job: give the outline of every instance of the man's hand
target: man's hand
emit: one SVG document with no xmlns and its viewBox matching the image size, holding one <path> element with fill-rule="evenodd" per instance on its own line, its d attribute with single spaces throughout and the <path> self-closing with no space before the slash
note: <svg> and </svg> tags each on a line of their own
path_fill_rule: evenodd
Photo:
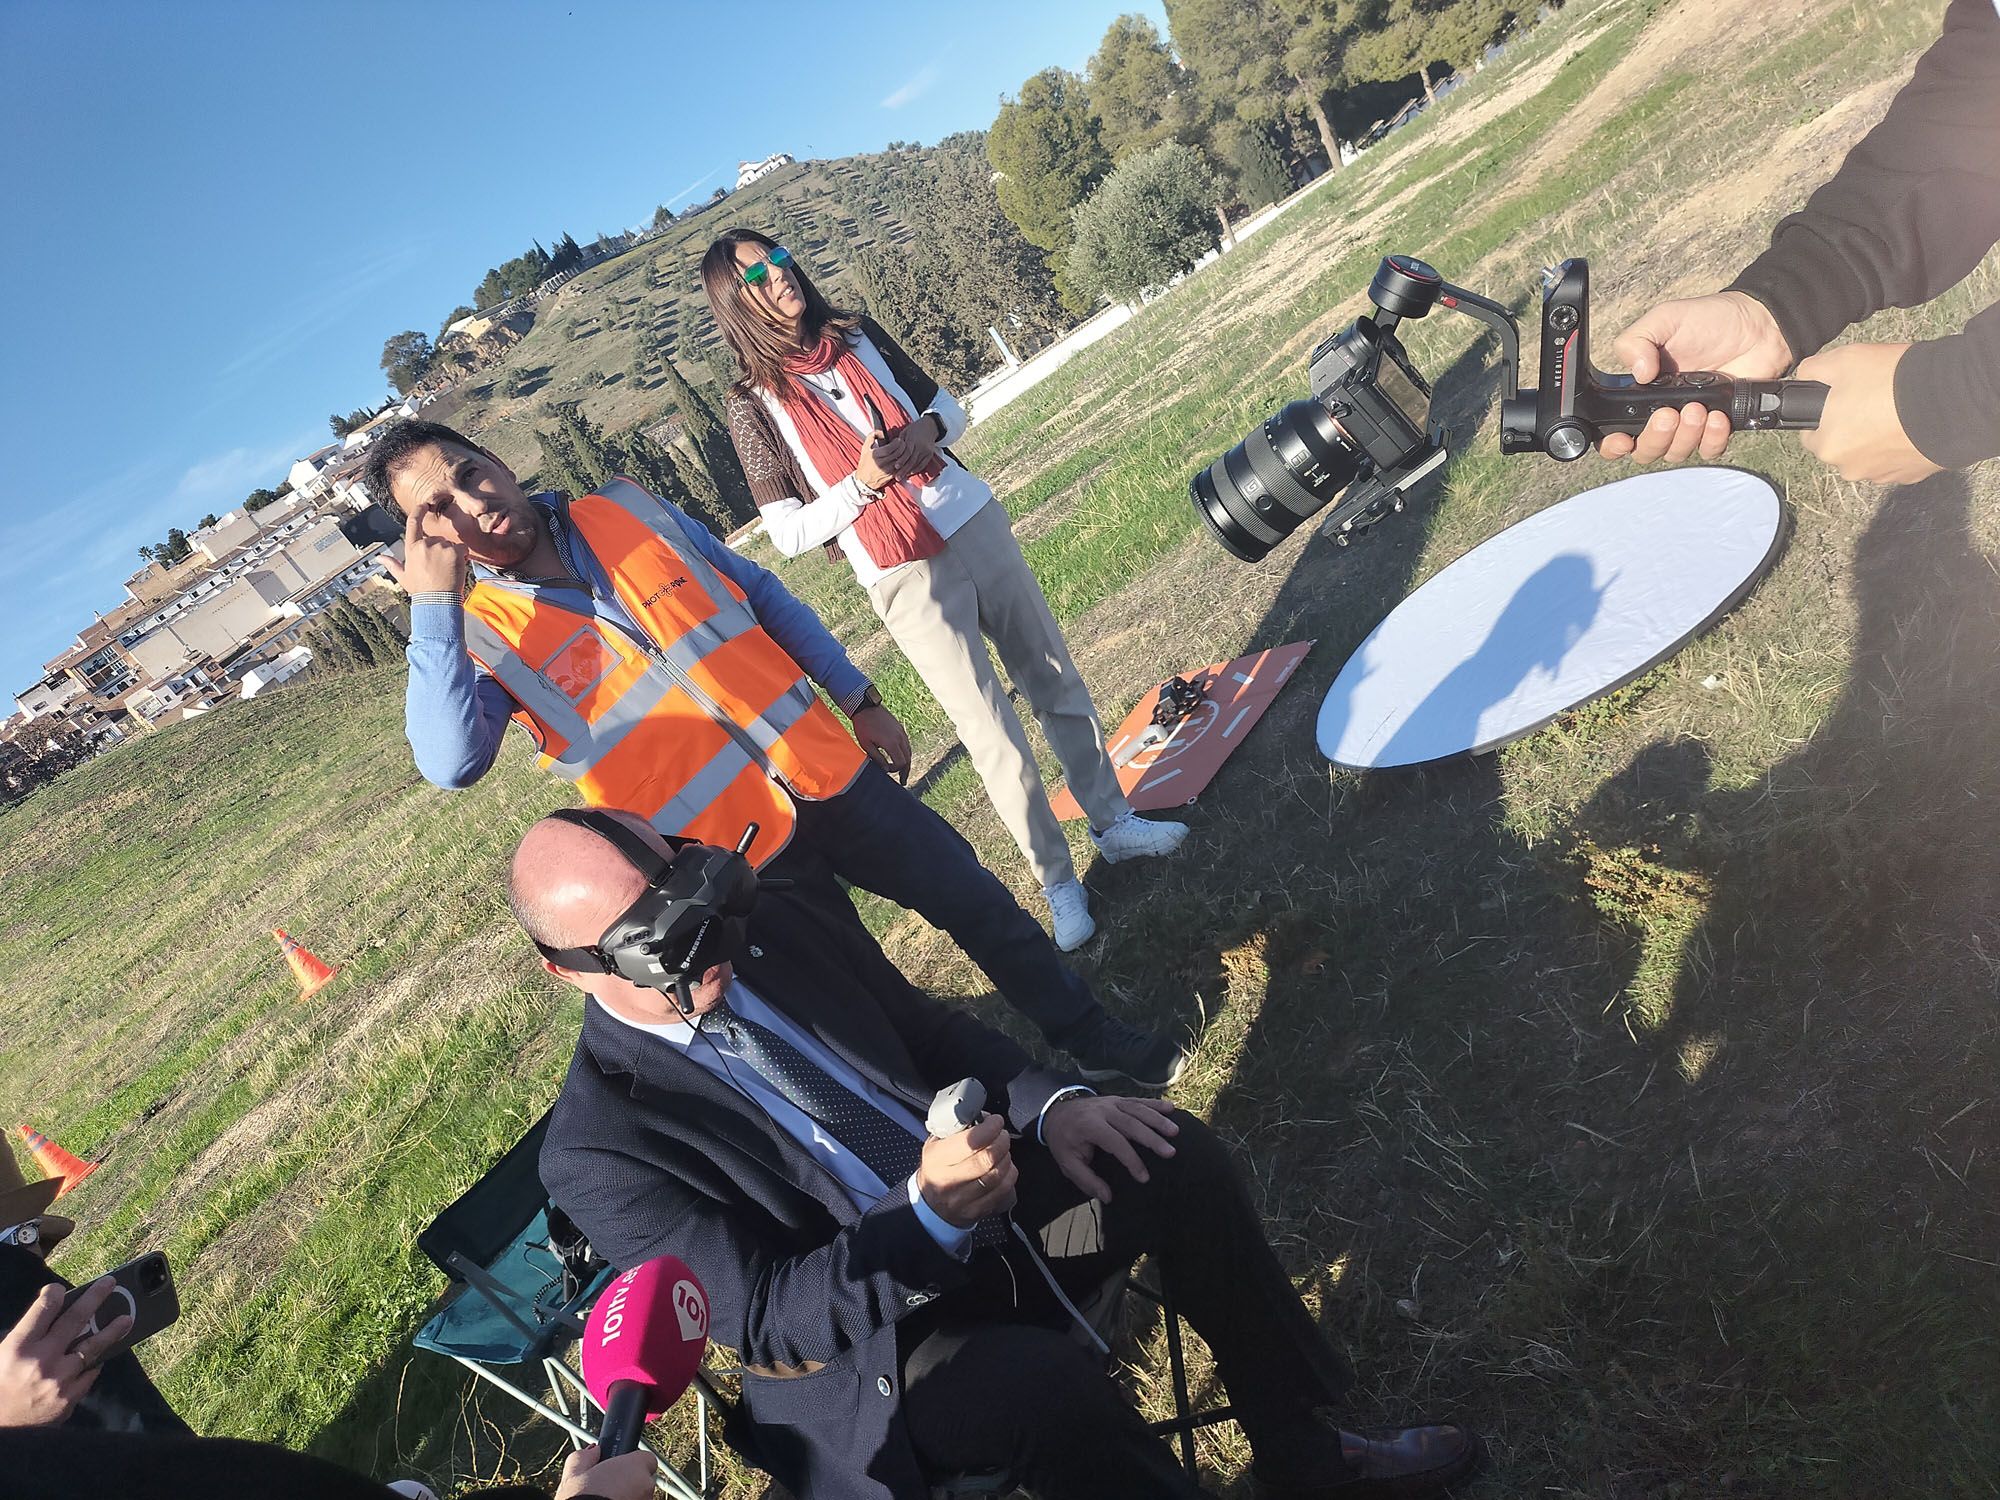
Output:
<svg viewBox="0 0 2000 1500">
<path fill-rule="evenodd" d="M 1774 379 L 1791 366 L 1793 355 L 1768 307 L 1743 292 L 1725 292 L 1707 296 L 1669 301 L 1658 305 L 1625 330 L 1613 344 L 1614 355 L 1641 385 L 1661 376 L 1688 370 L 1709 370 L 1743 379 Z M 1699 403 L 1689 403 L 1678 412 L 1658 411 L 1640 434 L 1607 434 L 1598 445 L 1604 457 L 1680 462 L 1698 451 L 1708 461 L 1720 458 L 1732 434 L 1727 413 L 1711 412 Z"/>
<path fill-rule="evenodd" d="M 456 594 L 463 592 L 468 557 L 465 547 L 438 516 L 442 506 L 446 501 L 411 507 L 406 521 L 404 561 L 399 565 L 385 558 L 385 564 L 406 593 L 446 591 Z"/>
<path fill-rule="evenodd" d="M 856 478 L 869 490 L 880 491 L 898 477 L 894 467 L 885 461 L 884 454 L 889 441 L 879 432 L 872 433 L 863 447 L 854 473 Z"/>
<path fill-rule="evenodd" d="M 1801 434 L 1805 448 L 1850 481 L 1901 484 L 1914 483 L 1941 471 L 1910 441 L 1895 407 L 1894 374 L 1909 344 L 1851 344 L 1809 358 L 1799 366 L 1798 377 L 1827 383 L 1829 392 L 1818 429 Z"/>
<path fill-rule="evenodd" d="M 82 1337 L 94 1314 L 109 1298 L 117 1283 L 107 1275 L 83 1292 L 66 1312 L 61 1308 L 66 1289 L 54 1282 L 42 1287 L 19 1322 L 0 1341 L 0 1428 L 57 1425 L 65 1420 L 98 1379 L 99 1361 L 130 1332 L 134 1320 L 129 1313 L 121 1314 L 88 1338 Z"/>
<path fill-rule="evenodd" d="M 1104 1204 L 1113 1198 L 1109 1185 L 1091 1167 L 1096 1152 L 1104 1151 L 1121 1164 L 1135 1180 L 1144 1183 L 1150 1175 L 1136 1146 L 1143 1146 L 1156 1157 L 1170 1157 L 1176 1152 L 1170 1140 L 1180 1128 L 1170 1117 L 1174 1106 L 1162 1100 L 1113 1096 L 1075 1095 L 1058 1100 L 1048 1107 L 1042 1123 L 1042 1140 L 1059 1167 L 1073 1184 Z"/>
<path fill-rule="evenodd" d="M 911 767 L 911 746 L 906 730 L 894 714 L 881 705 L 873 705 L 856 710 L 850 720 L 856 739 L 870 759 L 881 765 L 898 779 L 899 784 L 905 783 Z"/>
<path fill-rule="evenodd" d="M 651 1500 L 655 1493 L 654 1475 L 657 1465 L 654 1455 L 642 1448 L 608 1460 L 602 1459 L 597 1444 L 591 1444 L 572 1453 L 565 1463 L 555 1500 L 570 1500 L 577 1496 L 601 1497 L 605 1500 Z"/>
<path fill-rule="evenodd" d="M 1011 1158 L 1011 1142 L 1002 1116 L 990 1113 L 975 1124 L 951 1136 L 927 1140 L 916 1177 L 923 1198 L 940 1217 L 957 1227 L 968 1228 L 981 1219 L 1008 1210 L 1014 1205 L 1018 1168 Z"/>
<path fill-rule="evenodd" d="M 899 429 L 895 434 L 876 443 L 874 453 L 876 460 L 900 478 L 908 476 L 929 465 L 937 454 L 936 425 L 929 415 L 924 415 Z"/>
</svg>

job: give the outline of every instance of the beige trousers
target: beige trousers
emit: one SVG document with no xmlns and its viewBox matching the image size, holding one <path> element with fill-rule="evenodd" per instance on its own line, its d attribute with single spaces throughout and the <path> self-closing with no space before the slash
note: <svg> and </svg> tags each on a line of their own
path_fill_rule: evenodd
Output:
<svg viewBox="0 0 2000 1500">
<path fill-rule="evenodd" d="M 1076 877 L 1067 844 L 1046 794 L 1028 738 L 985 647 L 988 639 L 1038 719 L 1074 793 L 1094 828 L 1101 830 L 1130 810 L 1106 751 L 1101 723 L 1042 592 L 1019 548 L 1003 505 L 990 501 L 950 537 L 942 554 L 904 566 L 867 588 L 878 616 L 949 717 L 998 814 L 1045 888 Z"/>
</svg>

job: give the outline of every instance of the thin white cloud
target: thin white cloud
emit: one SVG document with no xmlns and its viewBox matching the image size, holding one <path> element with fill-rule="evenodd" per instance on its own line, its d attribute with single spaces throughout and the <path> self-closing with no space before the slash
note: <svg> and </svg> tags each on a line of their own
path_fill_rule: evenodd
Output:
<svg viewBox="0 0 2000 1500">
<path fill-rule="evenodd" d="M 263 366 L 336 324 L 350 309 L 376 287 L 396 277 L 422 258 L 426 241 L 414 241 L 390 250 L 329 280 L 299 302 L 298 309 L 291 317 L 260 335 L 215 373 L 225 381 Z"/>
<path fill-rule="evenodd" d="M 880 107 L 889 110 L 897 110 L 907 105 L 926 93 L 938 82 L 942 75 L 942 57 L 927 63 L 914 75 L 880 101 Z"/>
<path fill-rule="evenodd" d="M 726 162 L 718 165 L 687 186 L 664 200 L 664 206 L 670 207 L 682 199 L 687 197 L 728 168 Z"/>
<path fill-rule="evenodd" d="M 0 527 L 0 580 L 15 590 L 45 590 L 56 575 L 49 571 L 60 563 L 73 568 L 85 552 L 95 552 L 106 532 L 106 518 L 119 518 L 133 506 L 135 496 L 156 496 L 168 471 L 158 458 L 145 458 L 57 502 L 22 512 L 12 524 Z"/>
<path fill-rule="evenodd" d="M 232 506 L 256 486 L 274 486 L 295 460 L 315 447 L 315 433 L 305 431 L 263 448 L 239 446 L 198 461 L 184 471 L 169 498 L 176 503 L 207 508 L 210 501 L 222 499 Z"/>
<path fill-rule="evenodd" d="M 76 629 L 88 622 L 88 611 L 116 603 L 118 581 L 138 565 L 137 547 L 160 539 L 171 526 L 191 530 L 205 512 L 231 509 L 257 486 L 275 486 L 295 459 L 316 445 L 317 436 L 308 428 L 270 445 L 235 447 L 194 462 L 173 482 L 171 468 L 156 459 L 141 462 L 0 534 L 0 579 L 14 596 L 36 598 L 57 615 L 74 615 Z"/>
</svg>

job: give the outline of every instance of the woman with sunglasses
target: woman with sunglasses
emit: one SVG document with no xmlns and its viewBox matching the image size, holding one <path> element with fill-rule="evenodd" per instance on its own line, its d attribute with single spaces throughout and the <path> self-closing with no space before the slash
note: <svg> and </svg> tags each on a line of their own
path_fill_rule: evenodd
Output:
<svg viewBox="0 0 2000 1500">
<path fill-rule="evenodd" d="M 832 307 L 791 254 L 762 233 L 732 228 L 709 246 L 702 263 L 703 286 L 713 315 L 744 375 L 724 399 L 732 438 L 772 542 L 789 557 L 819 546 L 850 563 L 882 622 L 948 714 L 1003 823 L 1042 884 L 1059 949 L 1073 950 L 1094 935 L 1095 924 L 1023 727 L 987 654 L 987 639 L 1033 708 L 1107 861 L 1171 853 L 1187 835 L 1185 824 L 1138 819 L 1117 783 L 1095 709 L 1039 587 L 990 488 L 958 463 L 946 447 L 968 424 L 960 405 L 869 318 Z"/>
</svg>

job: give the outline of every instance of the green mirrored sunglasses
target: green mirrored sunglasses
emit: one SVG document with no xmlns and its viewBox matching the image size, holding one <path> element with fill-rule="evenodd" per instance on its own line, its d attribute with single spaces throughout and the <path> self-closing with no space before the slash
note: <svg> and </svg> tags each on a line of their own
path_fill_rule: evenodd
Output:
<svg viewBox="0 0 2000 1500">
<path fill-rule="evenodd" d="M 767 258 L 740 268 L 745 285 L 754 286 L 763 284 L 766 280 L 771 267 L 783 268 L 791 264 L 792 258 L 788 250 L 781 246 L 773 246 Z"/>
</svg>

